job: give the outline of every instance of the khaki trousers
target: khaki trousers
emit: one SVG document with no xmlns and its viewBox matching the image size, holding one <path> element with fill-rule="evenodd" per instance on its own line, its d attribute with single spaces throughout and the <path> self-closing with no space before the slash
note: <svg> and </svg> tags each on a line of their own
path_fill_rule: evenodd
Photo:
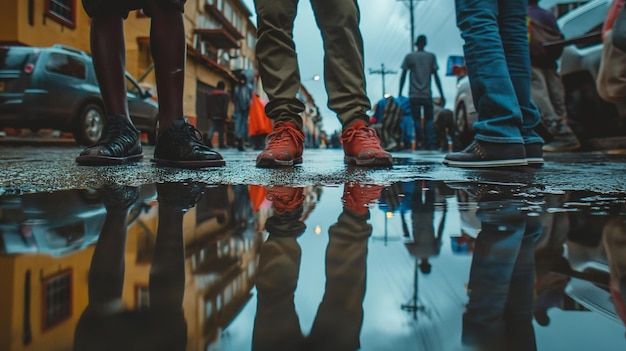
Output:
<svg viewBox="0 0 626 351">
<path fill-rule="evenodd" d="M 368 121 L 366 111 L 370 109 L 370 100 L 366 97 L 363 55 L 363 42 L 359 27 L 360 13 L 356 0 L 310 0 L 322 37 L 325 54 L 324 61 L 324 79 L 328 97 L 328 107 L 336 113 L 344 128 L 358 120 Z M 263 87 L 269 98 L 265 113 L 275 121 L 293 122 L 302 128 L 302 120 L 299 114 L 304 111 L 304 103 L 295 97 L 300 87 L 300 76 L 293 38 L 293 26 L 297 10 L 298 0 L 255 0 L 257 16 L 258 38 L 256 50 L 260 76 L 263 82 Z"/>
</svg>

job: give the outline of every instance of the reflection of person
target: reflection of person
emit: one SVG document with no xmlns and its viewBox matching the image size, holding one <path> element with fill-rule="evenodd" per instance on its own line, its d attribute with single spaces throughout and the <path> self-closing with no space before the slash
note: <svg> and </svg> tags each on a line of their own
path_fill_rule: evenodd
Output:
<svg viewBox="0 0 626 351">
<path fill-rule="evenodd" d="M 157 184 L 159 204 L 159 221 L 149 281 L 149 307 L 132 310 L 123 305 L 122 294 L 124 287 L 125 259 L 124 260 L 127 229 L 128 209 L 138 196 L 138 188 L 124 186 L 116 186 L 103 189 L 101 193 L 107 210 L 105 221 L 93 255 L 88 280 L 88 305 L 80 317 L 75 333 L 74 350 L 135 350 L 139 349 L 152 350 L 185 350 L 187 342 L 187 328 L 182 307 L 185 282 L 184 259 L 185 259 L 182 224 L 184 212 L 195 203 L 199 189 L 196 185 L 185 186 L 181 183 Z"/>
<path fill-rule="evenodd" d="M 481 224 L 481 230 L 476 239 L 470 271 L 468 290 L 469 299 L 463 317 L 462 341 L 464 346 L 480 350 L 537 350 L 533 326 L 534 270 L 534 241 L 541 231 L 541 224 L 539 218 L 520 211 L 523 202 L 509 195 L 506 189 L 499 189 L 498 194 L 491 199 L 482 195 L 476 196 L 479 206 L 477 217 Z M 488 195 L 489 191 L 479 191 L 477 192 Z"/>
<path fill-rule="evenodd" d="M 557 70 L 557 62 L 562 50 L 535 50 L 536 46 L 530 45 L 531 69 L 531 96 L 533 101 L 537 106 L 541 115 L 541 121 L 554 139 L 543 145 L 543 151 L 550 152 L 570 151 L 578 149 L 581 145 L 571 129 L 567 124 L 567 115 L 565 107 L 564 88 Z M 528 15 L 531 20 L 531 38 L 539 29 L 555 33 L 555 38 L 562 37 L 554 15 L 549 11 L 538 6 L 539 0 L 528 0 Z"/>
<path fill-rule="evenodd" d="M 433 98 L 431 88 L 431 77 L 434 77 L 435 82 L 440 94 L 441 106 L 445 106 L 445 99 L 440 79 L 438 73 L 438 66 L 436 56 L 432 53 L 425 51 L 424 49 L 427 43 L 426 36 L 420 35 L 416 41 L 417 51 L 408 54 L 404 59 L 402 66 L 402 72 L 400 80 L 399 95 L 401 97 L 407 72 L 410 71 L 410 76 L 409 95 L 415 130 L 416 148 L 422 148 L 428 150 L 433 150 L 437 148 L 437 142 L 433 122 L 434 117 L 433 108 Z M 421 123 L 422 109 L 423 111 L 425 134 L 422 128 L 422 121 Z"/>
<path fill-rule="evenodd" d="M 236 146 L 239 151 L 244 151 L 245 142 L 248 135 L 248 123 L 252 93 L 252 90 L 245 74 L 241 73 L 238 77 L 238 82 L 234 89 L 233 95 L 234 111 L 232 116 L 235 122 L 235 130 Z"/>
<path fill-rule="evenodd" d="M 535 243 L 535 273 L 536 297 L 534 307 L 534 317 L 538 324 L 545 326 L 550 323 L 549 310 L 554 307 L 565 309 L 567 297 L 564 290 L 571 278 L 564 272 L 570 272 L 572 269 L 564 256 L 565 252 L 565 244 L 570 226 L 567 213 L 558 211 L 554 212 L 544 211 L 541 216 L 542 224 L 542 231 Z M 568 195 L 556 194 L 545 194 L 545 208 L 562 208 L 564 203 L 568 201 Z"/>
<path fill-rule="evenodd" d="M 617 314 L 626 326 L 626 219 L 623 217 L 614 217 L 605 224 L 602 232 L 604 248 L 606 252 L 609 264 L 610 282 L 610 290 Z"/>
<path fill-rule="evenodd" d="M 270 235 L 261 248 L 257 280 L 258 302 L 253 335 L 252 350 L 356 350 L 360 348 L 359 338 L 363 319 L 363 310 L 362 305 L 365 294 L 367 243 L 373 229 L 367 222 L 370 210 L 365 205 L 380 195 L 381 187 L 364 188 L 357 184 L 352 186 L 346 185 L 344 189 L 344 211 L 339 215 L 338 222 L 329 228 L 329 242 L 326 252 L 326 283 L 324 296 L 309 335 L 303 336 L 294 303 L 294 294 L 299 276 L 301 249 L 296 239 L 305 231 L 305 225 L 301 220 L 303 199 L 302 188 L 268 188 L 268 199 L 273 201 L 274 215 L 267 219 L 266 228 Z"/>
<path fill-rule="evenodd" d="M 360 14 L 357 2 L 350 0 L 336 0 L 334 1 L 312 1 L 313 10 L 323 38 L 325 55 L 324 68 L 325 73 L 324 78 L 329 97 L 328 106 L 336 113 L 343 127 L 341 136 L 345 156 L 344 161 L 349 164 L 377 167 L 392 167 L 392 156 L 382 149 L 376 132 L 367 126 L 368 120 L 366 113 L 371 107 L 365 91 L 365 83 L 362 36 L 359 27 Z M 269 101 L 265 108 L 268 117 L 275 122 L 264 151 L 257 156 L 256 167 L 284 167 L 302 163 L 302 156 L 304 140 L 303 123 L 300 115 L 305 109 L 303 102 L 296 97 L 300 88 L 300 76 L 293 38 L 293 27 L 298 1 L 288 0 L 255 0 L 258 25 L 258 40 L 256 48 L 260 76 Z"/>
<path fill-rule="evenodd" d="M 476 132 L 473 142 L 462 151 L 447 154 L 443 164 L 456 167 L 491 167 L 537 165 L 543 165 L 542 149 L 543 139 L 533 130 L 540 122 L 540 116 L 530 97 L 530 63 L 527 32 L 527 17 L 526 1 L 485 0 L 456 0 L 457 24 L 465 41 L 464 48 L 466 65 L 474 102 L 478 113 L 478 120 L 473 126 Z"/>
<path fill-rule="evenodd" d="M 207 140 L 206 144 L 211 147 L 211 141 L 216 131 L 218 134 L 218 148 L 223 149 L 226 147 L 224 137 L 225 125 L 228 118 L 228 107 L 231 99 L 225 90 L 225 84 L 223 81 L 219 81 L 216 87 L 208 97 L 207 102 L 207 112 L 210 123 L 209 131 L 206 138 Z"/>
<path fill-rule="evenodd" d="M 414 192 L 412 196 L 411 212 L 413 228 L 413 234 L 412 241 L 405 244 L 412 256 L 419 261 L 419 268 L 422 273 L 427 274 L 431 272 L 432 265 L 429 261 L 430 257 L 434 257 L 439 255 L 441 248 L 441 237 L 443 230 L 439 230 L 435 233 L 434 225 L 435 195 L 434 182 L 426 181 L 415 181 Z"/>
<path fill-rule="evenodd" d="M 153 161 L 158 165 L 188 168 L 223 166 L 225 163 L 221 155 L 211 150 L 203 144 L 198 130 L 187 122 L 183 115 L 183 96 L 186 46 L 182 13 L 185 0 L 141 0 L 129 2 L 108 2 L 101 0 L 83 0 L 84 9 L 91 18 L 91 47 L 95 71 L 100 87 L 107 115 L 101 137 L 97 143 L 84 149 L 76 159 L 79 164 L 88 165 L 113 165 L 139 161 L 143 158 L 141 143 L 139 137 L 140 132 L 130 120 L 128 108 L 125 75 L 125 47 L 123 22 L 130 10 L 141 8 L 151 17 L 151 48 L 155 66 L 155 71 L 159 101 L 159 128 Z"/>
</svg>

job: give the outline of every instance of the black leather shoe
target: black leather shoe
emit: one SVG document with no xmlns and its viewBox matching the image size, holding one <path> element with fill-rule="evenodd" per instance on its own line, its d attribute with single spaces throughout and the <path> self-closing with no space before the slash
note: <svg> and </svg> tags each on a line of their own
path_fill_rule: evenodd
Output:
<svg viewBox="0 0 626 351">
<path fill-rule="evenodd" d="M 142 146 L 139 137 L 140 131 L 136 129 L 130 120 L 124 116 L 109 116 L 105 122 L 101 137 L 97 143 L 84 149 L 76 159 L 76 162 L 82 165 L 116 165 L 139 161 L 143 158 L 142 151 Z"/>
<path fill-rule="evenodd" d="M 191 181 L 185 181 L 187 182 L 167 183 L 157 183 L 156 185 L 158 196 L 158 200 L 159 204 L 179 211 L 186 212 L 195 206 L 197 202 L 201 199 L 204 193 L 205 187 L 202 183 Z"/>
<path fill-rule="evenodd" d="M 454 167 L 471 168 L 486 168 L 516 166 L 524 166 L 528 165 L 524 145 L 521 143 L 496 143 L 486 142 L 478 140 L 474 140 L 471 144 L 462 151 L 448 154 L 443 161 L 445 165 Z"/>
<path fill-rule="evenodd" d="M 531 167 L 541 167 L 544 163 L 543 153 L 542 149 L 543 143 L 532 143 L 530 144 L 526 144 L 524 145 L 526 156 L 527 163 Z"/>
<path fill-rule="evenodd" d="M 224 166 L 225 162 L 220 154 L 212 150 L 202 142 L 202 135 L 195 127 L 189 124 L 186 120 L 181 118 L 175 120 L 169 128 L 161 133 L 158 137 L 154 153 L 154 157 L 151 161 L 158 165 L 163 166 L 182 168 L 194 168 L 215 167 Z"/>
</svg>

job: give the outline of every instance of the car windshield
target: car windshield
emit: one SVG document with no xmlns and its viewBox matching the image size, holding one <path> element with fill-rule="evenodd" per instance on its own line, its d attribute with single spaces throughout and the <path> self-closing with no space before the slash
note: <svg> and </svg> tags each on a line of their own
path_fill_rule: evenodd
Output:
<svg viewBox="0 0 626 351">
<path fill-rule="evenodd" d="M 27 47 L 0 47 L 0 69 L 13 70 L 19 70 L 23 67 L 31 53 L 35 52 L 35 49 Z"/>
</svg>

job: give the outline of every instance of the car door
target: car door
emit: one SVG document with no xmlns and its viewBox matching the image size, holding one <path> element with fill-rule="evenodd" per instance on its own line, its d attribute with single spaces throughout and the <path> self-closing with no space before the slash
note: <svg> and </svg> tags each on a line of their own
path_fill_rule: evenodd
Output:
<svg viewBox="0 0 626 351">
<path fill-rule="evenodd" d="M 55 120 L 61 123 L 69 123 L 73 118 L 84 95 L 82 88 L 86 81 L 87 75 L 87 66 L 86 59 L 69 53 L 51 51 L 48 55 L 46 59 L 41 81 L 46 94 L 45 103 L 40 112 L 42 116 Z"/>
<path fill-rule="evenodd" d="M 151 131 L 155 128 L 158 111 L 158 106 L 143 89 L 140 88 L 137 82 L 128 75 L 126 75 L 127 95 L 130 116 L 137 128 L 144 132 Z"/>
</svg>

